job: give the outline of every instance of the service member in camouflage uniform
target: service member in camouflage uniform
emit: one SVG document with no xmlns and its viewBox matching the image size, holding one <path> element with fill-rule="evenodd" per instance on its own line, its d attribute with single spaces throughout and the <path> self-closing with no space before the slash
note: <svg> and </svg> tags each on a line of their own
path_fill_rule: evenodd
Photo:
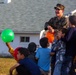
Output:
<svg viewBox="0 0 76 75">
<path fill-rule="evenodd" d="M 55 29 L 60 29 L 64 27 L 68 27 L 67 23 L 68 25 L 66 17 L 64 15 L 64 9 L 65 9 L 64 5 L 60 4 L 57 4 L 55 8 L 54 6 L 56 16 L 52 18 L 47 22 L 44 24 L 47 24 L 47 27 L 49 25 L 53 27 Z"/>
<path fill-rule="evenodd" d="M 58 4 L 54 7 L 56 16 L 52 18 L 47 22 L 45 23 L 45 27 L 46 25 L 48 29 L 48 25 L 54 28 L 54 31 L 58 31 L 56 30 L 63 28 L 68 28 L 68 23 L 66 17 L 64 16 L 64 12 L 65 6 L 61 4 Z M 53 59 L 53 61 L 51 61 L 51 75 L 53 75 L 53 73 L 55 61 L 54 58 L 55 60 L 55 56 L 53 56 L 51 60 Z"/>
</svg>

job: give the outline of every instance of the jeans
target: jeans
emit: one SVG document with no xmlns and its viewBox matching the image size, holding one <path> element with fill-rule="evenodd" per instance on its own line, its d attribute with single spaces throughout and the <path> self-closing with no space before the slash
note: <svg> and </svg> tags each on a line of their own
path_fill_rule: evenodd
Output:
<svg viewBox="0 0 76 75">
<path fill-rule="evenodd" d="M 65 57 L 62 64 L 61 71 L 61 75 L 70 75 L 70 73 L 69 73 L 71 69 L 73 59 L 72 56 L 65 56 Z"/>
<path fill-rule="evenodd" d="M 53 75 L 54 70 L 55 66 L 56 57 L 56 53 L 53 57 L 52 55 L 51 62 L 51 75 Z"/>
<path fill-rule="evenodd" d="M 55 66 L 53 75 L 60 75 L 61 74 L 61 70 L 62 62 L 58 62 Z"/>
</svg>

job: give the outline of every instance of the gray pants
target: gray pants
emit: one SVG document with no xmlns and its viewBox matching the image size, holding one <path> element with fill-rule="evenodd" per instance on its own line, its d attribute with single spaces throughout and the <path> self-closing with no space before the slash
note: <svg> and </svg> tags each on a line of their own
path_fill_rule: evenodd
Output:
<svg viewBox="0 0 76 75">
<path fill-rule="evenodd" d="M 42 75 L 51 75 L 51 69 L 50 67 L 50 71 L 45 71 L 41 69 L 40 68 L 41 74 Z"/>
<path fill-rule="evenodd" d="M 41 69 L 40 68 L 41 74 L 42 75 L 52 75 L 48 73 L 51 73 L 49 71 L 45 71 Z"/>
</svg>

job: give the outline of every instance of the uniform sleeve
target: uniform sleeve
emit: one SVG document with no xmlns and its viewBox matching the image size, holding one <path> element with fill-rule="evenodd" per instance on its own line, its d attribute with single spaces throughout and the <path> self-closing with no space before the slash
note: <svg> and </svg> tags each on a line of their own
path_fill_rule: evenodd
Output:
<svg viewBox="0 0 76 75">
<path fill-rule="evenodd" d="M 59 21 L 57 17 L 54 17 L 50 19 L 47 23 L 55 29 L 59 29 L 65 27 L 63 28 L 68 28 L 68 18 L 64 17 L 62 17 Z"/>
<path fill-rule="evenodd" d="M 54 25 L 54 21 L 55 21 L 54 17 L 50 19 L 47 23 L 49 25 L 53 27 L 54 28 L 55 28 Z"/>
<path fill-rule="evenodd" d="M 63 17 L 61 24 L 62 27 L 67 28 L 68 28 L 68 22 L 67 18 Z"/>
<path fill-rule="evenodd" d="M 55 18 L 51 18 L 47 23 L 50 25 L 51 25 L 54 19 Z"/>
<path fill-rule="evenodd" d="M 65 24 L 64 28 L 69 28 L 69 18 L 67 17 L 65 17 Z"/>
</svg>

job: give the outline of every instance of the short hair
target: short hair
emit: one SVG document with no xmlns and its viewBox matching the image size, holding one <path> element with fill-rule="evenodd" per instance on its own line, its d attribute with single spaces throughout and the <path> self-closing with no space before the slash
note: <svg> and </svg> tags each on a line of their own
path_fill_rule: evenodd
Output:
<svg viewBox="0 0 76 75">
<path fill-rule="evenodd" d="M 33 42 L 32 42 L 28 44 L 28 50 L 31 52 L 35 52 L 37 45 Z"/>
<path fill-rule="evenodd" d="M 42 37 L 44 38 L 41 38 L 39 42 L 42 48 L 47 48 L 48 40 L 48 38 L 46 37 Z"/>
<path fill-rule="evenodd" d="M 76 26 L 76 15 L 71 15 L 73 16 L 69 16 L 69 20 L 71 24 Z"/>
<path fill-rule="evenodd" d="M 29 53 L 28 49 L 23 47 L 21 47 L 17 50 L 21 53 L 19 54 L 22 54 L 26 57 L 28 57 Z"/>
<path fill-rule="evenodd" d="M 68 30 L 69 29 L 63 28 L 62 28 L 58 30 L 62 32 L 62 34 L 66 34 Z"/>
</svg>

